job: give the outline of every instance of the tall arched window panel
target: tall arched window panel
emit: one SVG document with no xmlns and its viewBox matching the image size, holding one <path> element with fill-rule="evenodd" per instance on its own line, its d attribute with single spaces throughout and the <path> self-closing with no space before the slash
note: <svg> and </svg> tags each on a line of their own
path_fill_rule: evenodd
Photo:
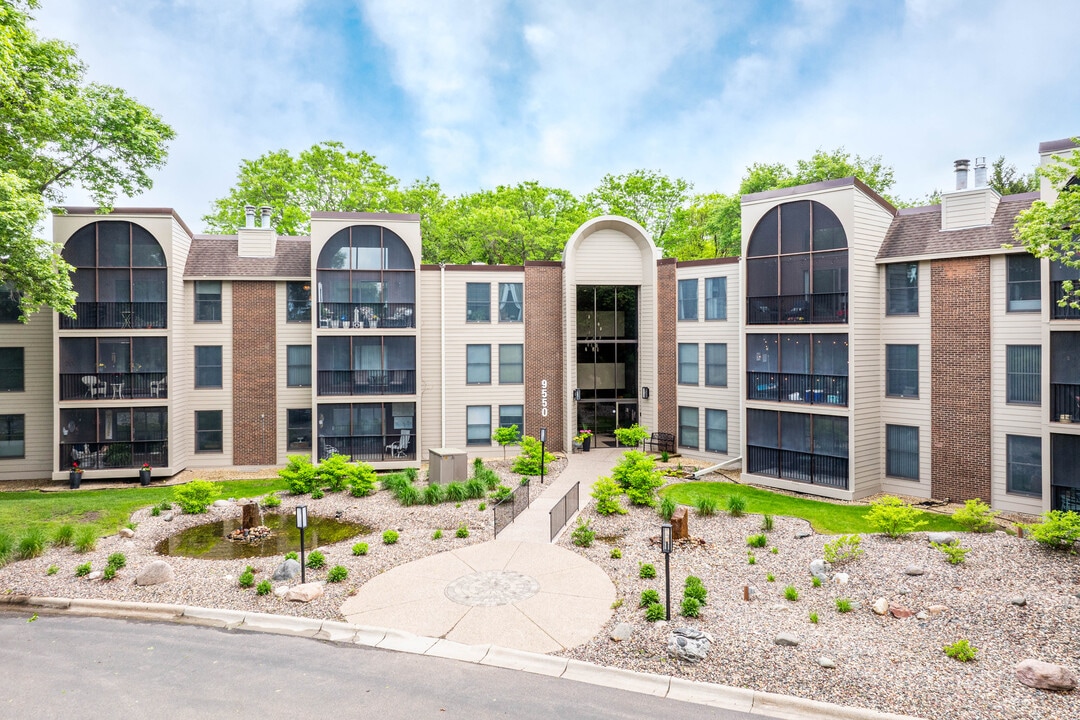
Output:
<svg viewBox="0 0 1080 720">
<path fill-rule="evenodd" d="M 838 218 L 830 209 L 815 201 L 797 201 L 782 204 L 768 211 L 751 233 L 747 251 L 747 324 L 775 324 L 848 323 L 848 255 L 846 234 Z"/>
<path fill-rule="evenodd" d="M 316 299 L 319 327 L 370 327 L 415 328 L 415 268 L 412 253 L 404 241 L 391 230 L 376 226 L 353 226 L 339 231 L 328 240 L 317 260 Z"/>
</svg>

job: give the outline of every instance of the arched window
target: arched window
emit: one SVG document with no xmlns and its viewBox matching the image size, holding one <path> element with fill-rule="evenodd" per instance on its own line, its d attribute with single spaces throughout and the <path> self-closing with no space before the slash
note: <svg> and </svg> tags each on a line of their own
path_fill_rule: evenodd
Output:
<svg viewBox="0 0 1080 720">
<path fill-rule="evenodd" d="M 61 328 L 166 328 L 167 304 L 167 277 L 165 252 L 155 238 L 145 229 L 135 223 L 120 221 L 98 221 L 80 228 L 69 238 L 62 251 L 62 257 L 75 268 L 71 276 L 76 294 L 76 319 L 61 316 Z"/>
<path fill-rule="evenodd" d="M 391 230 L 376 226 L 354 226 L 341 230 L 331 237 L 321 251 L 317 261 L 317 298 L 320 326 L 377 327 L 414 327 L 415 280 L 414 263 L 411 251 L 403 240 Z"/>
<path fill-rule="evenodd" d="M 747 250 L 748 324 L 831 323 L 847 323 L 848 261 L 846 234 L 838 218 L 830 209 L 815 201 L 796 201 L 782 204 L 769 210 L 752 231 Z"/>
</svg>

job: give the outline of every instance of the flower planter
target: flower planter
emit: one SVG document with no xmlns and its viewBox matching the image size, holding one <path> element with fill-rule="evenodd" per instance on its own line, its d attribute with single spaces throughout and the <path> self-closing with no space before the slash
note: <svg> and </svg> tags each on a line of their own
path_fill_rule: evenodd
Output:
<svg viewBox="0 0 1080 720">
<path fill-rule="evenodd" d="M 79 489 L 81 482 L 82 472 L 74 471 L 69 471 L 69 483 L 71 489 Z"/>
<path fill-rule="evenodd" d="M 589 452 L 591 447 L 591 435 L 587 436 L 583 439 L 582 446 L 583 452 Z"/>
<path fill-rule="evenodd" d="M 140 482 L 142 486 L 149 486 L 151 479 L 151 470 L 147 469 L 141 469 L 139 472 L 139 476 Z"/>
</svg>

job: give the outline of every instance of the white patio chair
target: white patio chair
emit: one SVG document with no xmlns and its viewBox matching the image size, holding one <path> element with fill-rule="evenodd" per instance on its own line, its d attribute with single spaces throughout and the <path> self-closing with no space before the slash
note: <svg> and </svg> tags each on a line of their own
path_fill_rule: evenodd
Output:
<svg viewBox="0 0 1080 720">
<path fill-rule="evenodd" d="M 149 386 L 150 393 L 154 397 L 159 397 L 162 390 L 167 390 L 167 374 L 161 378 L 161 381 L 150 381 Z"/>
<path fill-rule="evenodd" d="M 411 429 L 403 429 L 400 438 L 396 441 L 386 446 L 385 450 L 390 453 L 392 457 L 402 458 L 408 450 L 411 437 Z"/>
<path fill-rule="evenodd" d="M 86 386 L 88 396 L 93 399 L 100 395 L 104 395 L 107 390 L 107 386 L 103 383 L 99 384 L 98 378 L 94 375 L 86 375 L 81 378 L 82 383 Z"/>
</svg>

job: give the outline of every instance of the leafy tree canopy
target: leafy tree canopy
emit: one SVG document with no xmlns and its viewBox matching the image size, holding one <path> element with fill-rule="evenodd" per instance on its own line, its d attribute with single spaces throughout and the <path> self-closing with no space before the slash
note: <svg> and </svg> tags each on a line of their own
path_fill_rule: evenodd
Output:
<svg viewBox="0 0 1080 720">
<path fill-rule="evenodd" d="M 23 318 L 43 305 L 71 314 L 75 296 L 69 278 L 70 267 L 59 257 L 58 249 L 36 235 L 44 218 L 47 203 L 61 203 L 66 189 L 81 185 L 100 206 L 108 208 L 117 194 L 133 195 L 151 187 L 150 171 L 164 166 L 168 142 L 176 134 L 153 112 L 116 87 L 84 82 L 85 69 L 70 44 L 41 38 L 28 26 L 37 0 L 0 0 L 0 282 L 19 297 Z"/>
<path fill-rule="evenodd" d="M 656 244 L 663 246 L 666 234 L 673 222 L 676 212 L 686 204 L 692 184 L 680 178 L 673 179 L 657 171 L 640 169 L 620 176 L 607 174 L 593 191 L 585 199 L 598 215 L 620 215 L 636 221 L 648 231 Z"/>
<path fill-rule="evenodd" d="M 1014 165 L 1007 164 L 1004 156 L 1000 156 L 992 163 L 988 180 L 988 185 L 1002 195 L 1019 194 L 1038 190 L 1038 178 L 1035 172 L 1025 174 L 1019 173 Z"/>
</svg>

